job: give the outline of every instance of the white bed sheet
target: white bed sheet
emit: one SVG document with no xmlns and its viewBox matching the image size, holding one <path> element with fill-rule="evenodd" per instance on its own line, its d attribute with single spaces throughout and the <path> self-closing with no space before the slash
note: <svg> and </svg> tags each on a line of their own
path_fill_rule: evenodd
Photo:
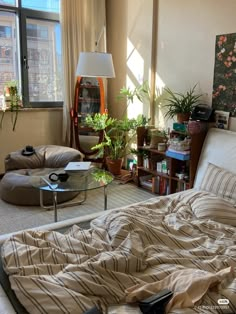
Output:
<svg viewBox="0 0 236 314">
<path fill-rule="evenodd" d="M 168 288 L 174 291 L 177 300 L 173 301 L 169 313 L 203 313 L 207 309 L 207 313 L 217 313 L 216 309 L 225 313 L 236 313 L 236 281 L 235 277 L 236 263 L 236 228 L 210 220 L 199 220 L 193 214 L 191 205 L 194 201 L 208 193 L 194 190 L 190 190 L 184 193 L 153 199 L 148 203 L 129 207 L 123 210 L 115 210 L 92 221 L 92 228 L 88 230 L 82 230 L 77 227 L 73 227 L 68 235 L 64 235 L 51 231 L 47 232 L 31 231 L 13 236 L 3 244 L 2 255 L 6 270 L 9 275 L 12 287 L 20 301 L 30 313 L 81 313 L 97 304 L 101 304 L 103 309 L 109 304 L 127 302 L 129 295 L 128 289 L 133 289 L 137 284 L 145 291 L 145 285 L 158 282 L 166 285 L 165 279 L 170 275 L 174 276 L 167 285 L 160 288 Z M 190 283 L 190 290 L 186 290 L 186 279 L 183 275 L 185 271 L 198 281 Z M 212 282 L 203 290 L 203 278 L 213 276 Z M 218 305 L 218 299 L 229 299 L 229 305 Z M 198 296 L 191 296 L 191 290 L 196 291 L 195 286 L 200 287 Z M 183 271 L 182 276 L 176 283 L 175 279 L 179 271 Z M 181 291 L 182 302 L 178 302 L 178 296 Z M 217 273 L 223 269 L 223 276 Z M 192 310 L 189 306 L 192 301 Z"/>
</svg>

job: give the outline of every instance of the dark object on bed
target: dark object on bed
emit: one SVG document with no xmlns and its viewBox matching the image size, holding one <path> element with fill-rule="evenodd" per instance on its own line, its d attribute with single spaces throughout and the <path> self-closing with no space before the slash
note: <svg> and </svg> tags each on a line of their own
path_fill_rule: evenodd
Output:
<svg viewBox="0 0 236 314">
<path fill-rule="evenodd" d="M 13 307 L 15 309 L 16 313 L 24 314 L 28 314 L 28 313 L 21 303 L 20 303 L 11 287 L 8 275 L 5 272 L 3 268 L 2 261 L 2 259 L 0 259 L 0 283 L 2 286 Z"/>
<path fill-rule="evenodd" d="M 165 289 L 154 295 L 146 299 L 139 302 L 139 307 L 143 314 L 164 314 L 165 312 L 165 308 L 167 304 L 173 295 L 173 292 L 167 289 Z"/>
<path fill-rule="evenodd" d="M 96 306 L 92 308 L 85 312 L 83 313 L 86 314 L 102 314 L 102 312 L 98 309 L 97 308 Z"/>
</svg>

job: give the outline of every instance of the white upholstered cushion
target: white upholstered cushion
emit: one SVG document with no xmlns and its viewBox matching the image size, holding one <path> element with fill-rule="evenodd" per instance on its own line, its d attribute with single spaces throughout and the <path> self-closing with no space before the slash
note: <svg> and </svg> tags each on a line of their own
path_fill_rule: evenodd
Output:
<svg viewBox="0 0 236 314">
<path fill-rule="evenodd" d="M 230 203 L 223 199 L 213 195 L 211 196 L 204 196 L 200 198 L 197 198 L 192 204 L 192 209 L 196 217 L 202 219 L 209 219 L 222 223 L 234 226 L 236 226 L 236 209 L 233 204 Z"/>
<path fill-rule="evenodd" d="M 208 163 L 208 166 L 204 177 L 201 184 L 200 189 L 214 194 L 225 199 L 234 203 L 235 203 L 236 199 L 236 174 L 235 174 L 215 165 L 211 163 Z"/>
<path fill-rule="evenodd" d="M 196 174 L 194 184 L 194 188 L 199 189 L 202 181 L 205 175 L 207 167 L 209 162 L 227 170 L 231 172 L 236 172 L 236 132 L 214 128 L 213 127 L 209 129 L 204 142 L 199 160 Z"/>
</svg>

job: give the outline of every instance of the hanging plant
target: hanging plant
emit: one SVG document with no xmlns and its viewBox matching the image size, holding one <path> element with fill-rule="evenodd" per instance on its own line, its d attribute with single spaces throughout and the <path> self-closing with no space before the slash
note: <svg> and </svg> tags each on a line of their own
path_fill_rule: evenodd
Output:
<svg viewBox="0 0 236 314">
<path fill-rule="evenodd" d="M 16 124 L 18 116 L 19 109 L 23 107 L 23 106 L 20 95 L 18 93 L 18 86 L 17 81 L 10 81 L 5 84 L 4 89 L 4 95 L 0 98 L 2 98 L 2 106 L 1 111 L 2 109 L 2 114 L 0 122 L 0 128 L 2 128 L 4 116 L 6 111 L 10 111 L 11 112 L 12 130 L 15 131 Z"/>
</svg>

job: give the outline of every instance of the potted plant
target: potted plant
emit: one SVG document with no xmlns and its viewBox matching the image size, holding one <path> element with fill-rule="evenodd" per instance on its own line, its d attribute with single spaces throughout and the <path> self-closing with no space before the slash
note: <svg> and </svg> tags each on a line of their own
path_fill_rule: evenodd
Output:
<svg viewBox="0 0 236 314">
<path fill-rule="evenodd" d="M 8 110 L 11 112 L 12 116 L 12 130 L 15 131 L 18 114 L 19 109 L 23 107 L 22 103 L 21 98 L 18 92 L 18 85 L 16 81 L 10 81 L 5 83 L 4 90 L 4 94 L 2 97 L 2 103 L 1 108 L 2 114 L 0 120 L 0 128 L 2 128 L 5 111 Z"/>
<path fill-rule="evenodd" d="M 143 115 L 138 115 L 137 120 L 138 124 L 137 129 L 137 145 L 140 146 L 144 146 L 145 142 L 146 143 L 148 135 L 148 124 L 150 120 Z"/>
<path fill-rule="evenodd" d="M 93 147 L 92 146 L 92 150 L 98 150 L 98 156 L 106 156 L 106 163 L 109 171 L 115 175 L 119 175 L 120 174 L 123 161 L 124 157 L 130 153 L 130 144 L 136 135 L 136 130 L 139 125 L 138 119 L 130 119 L 126 118 L 119 120 L 109 117 L 107 113 L 101 114 L 102 113 L 97 113 L 93 115 L 88 115 L 86 118 L 86 125 L 93 128 L 96 131 L 103 131 L 103 141 Z"/>
<path fill-rule="evenodd" d="M 168 140 L 168 135 L 167 131 L 163 129 L 156 128 L 154 129 L 150 129 L 150 138 L 151 136 L 150 144 L 150 148 L 153 148 L 158 149 L 158 144 L 160 143 L 164 143 L 166 144 Z"/>
<path fill-rule="evenodd" d="M 195 94 L 195 92 L 196 84 L 195 86 L 185 93 L 178 93 L 171 91 L 168 87 L 164 89 L 166 91 L 165 92 L 170 96 L 164 100 L 168 102 L 168 103 L 162 106 L 168 110 L 165 113 L 165 117 L 169 118 L 173 118 L 177 115 L 177 120 L 179 123 L 183 123 L 184 121 L 188 121 L 191 113 L 194 107 L 195 107 L 199 100 L 202 95 L 203 94 Z"/>
<path fill-rule="evenodd" d="M 103 114 L 97 113 L 94 115 L 88 115 L 86 118 L 86 125 L 92 128 L 96 131 L 103 131 L 103 140 L 98 144 L 93 147 L 92 146 L 92 150 L 98 150 L 98 156 L 106 156 L 106 163 L 109 171 L 116 175 L 116 174 L 120 174 L 123 160 L 131 151 L 131 144 L 134 139 L 136 139 L 136 133 L 140 131 L 140 127 L 145 129 L 150 119 L 148 119 L 143 115 L 139 115 L 135 118 L 130 119 L 125 116 L 126 109 L 123 115 L 125 117 L 119 120 L 109 117 L 107 113 Z M 121 89 L 119 94 L 117 97 L 118 100 L 127 100 L 127 105 L 126 110 L 130 103 L 133 103 L 135 98 L 139 99 L 141 102 L 145 98 L 148 92 L 148 85 L 146 81 L 143 84 L 133 89 L 124 87 Z M 117 166 L 116 170 L 110 169 Z"/>
<path fill-rule="evenodd" d="M 128 104 L 134 102 L 135 97 L 140 101 L 144 103 L 148 98 L 149 101 L 150 97 L 150 88 L 148 84 L 148 81 L 144 81 L 140 86 L 134 88 L 133 90 L 128 87 L 129 88 L 123 87 L 120 91 L 120 95 L 116 98 L 121 99 L 126 99 Z M 139 146 L 143 146 L 146 138 L 148 130 L 147 127 L 151 119 L 142 114 L 141 114 L 137 116 L 137 123 L 138 125 L 136 130 L 137 132 L 137 145 Z"/>
</svg>

